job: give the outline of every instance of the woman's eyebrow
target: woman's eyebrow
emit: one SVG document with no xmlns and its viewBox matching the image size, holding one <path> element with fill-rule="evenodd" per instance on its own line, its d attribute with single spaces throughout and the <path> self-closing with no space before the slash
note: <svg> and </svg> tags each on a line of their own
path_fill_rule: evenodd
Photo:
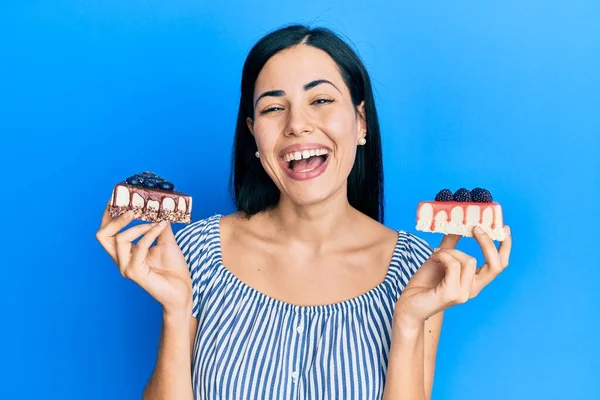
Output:
<svg viewBox="0 0 600 400">
<path fill-rule="evenodd" d="M 254 107 L 256 107 L 256 106 L 258 102 L 261 98 L 269 96 L 272 97 L 281 97 L 285 95 L 285 91 L 281 90 L 270 90 L 272 91 L 267 91 L 263 93 L 256 99 Z"/>
<path fill-rule="evenodd" d="M 324 79 L 317 79 L 319 80 L 315 80 L 309 83 L 304 86 L 304 90 L 307 91 L 321 84 L 329 84 L 331 85 L 339 91 L 339 90 L 333 83 L 328 80 Z"/>
<path fill-rule="evenodd" d="M 318 79 L 307 83 L 303 88 L 305 92 L 319 85 L 324 84 L 330 84 L 339 91 L 339 90 L 333 83 L 328 80 L 324 79 Z M 258 96 L 255 102 L 255 107 L 260 99 L 267 96 L 272 97 L 281 97 L 285 95 L 285 91 L 281 90 L 270 90 L 272 91 L 267 91 Z"/>
</svg>

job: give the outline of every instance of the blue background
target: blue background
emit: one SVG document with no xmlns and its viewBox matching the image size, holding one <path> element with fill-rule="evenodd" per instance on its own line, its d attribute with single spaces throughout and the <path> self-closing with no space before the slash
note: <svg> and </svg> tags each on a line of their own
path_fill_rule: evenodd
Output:
<svg viewBox="0 0 600 400">
<path fill-rule="evenodd" d="M 441 188 L 486 186 L 502 204 L 515 239 L 510 267 L 475 300 L 448 311 L 441 337 L 433 399 L 600 399 L 599 305 L 600 256 L 593 224 L 599 224 L 600 92 L 600 3 L 596 1 L 519 1 L 385 2 L 309 1 L 297 2 L 107 1 L 1 1 L 0 6 L 0 161 L 3 173 L 2 194 L 1 264 L 0 399 L 138 399 L 153 367 L 161 317 L 160 306 L 134 284 L 122 278 L 94 237 L 113 184 L 133 173 L 149 169 L 167 177 L 194 197 L 194 219 L 232 211 L 227 185 L 242 63 L 251 45 L 265 33 L 292 21 L 325 25 L 350 38 L 372 74 L 383 131 L 387 199 L 387 225 L 413 231 L 416 202 L 430 198 Z M 459 247 L 481 258 L 473 241 L 464 240 Z M 439 236 L 420 234 L 436 246 Z"/>
</svg>

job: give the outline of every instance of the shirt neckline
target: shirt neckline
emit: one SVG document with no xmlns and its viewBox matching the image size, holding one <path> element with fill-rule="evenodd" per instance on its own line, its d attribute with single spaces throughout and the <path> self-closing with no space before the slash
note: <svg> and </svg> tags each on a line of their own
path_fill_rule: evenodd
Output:
<svg viewBox="0 0 600 400">
<path fill-rule="evenodd" d="M 393 253 L 384 279 L 377 285 L 365 292 L 352 298 L 338 302 L 319 305 L 298 305 L 278 299 L 256 289 L 240 279 L 227 268 L 222 262 L 223 258 L 221 243 L 221 230 L 220 221 L 223 216 L 222 214 L 214 214 L 213 219 L 214 226 L 213 228 L 216 232 L 217 243 L 216 250 L 216 259 L 217 267 L 238 287 L 252 294 L 259 299 L 261 304 L 268 304 L 280 309 L 291 311 L 307 313 L 329 313 L 340 310 L 356 307 L 357 305 L 364 304 L 379 296 L 382 292 L 386 292 L 394 277 L 395 269 L 397 263 L 396 258 L 402 239 L 403 231 L 397 230 L 397 237 Z"/>
</svg>

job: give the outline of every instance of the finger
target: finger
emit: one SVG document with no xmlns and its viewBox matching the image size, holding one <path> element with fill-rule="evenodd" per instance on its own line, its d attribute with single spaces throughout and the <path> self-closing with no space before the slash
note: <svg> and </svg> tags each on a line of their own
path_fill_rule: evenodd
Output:
<svg viewBox="0 0 600 400">
<path fill-rule="evenodd" d="M 101 221 L 100 228 L 102 228 L 106 225 L 111 221 L 113 220 L 113 218 L 110 214 L 109 212 L 110 204 L 112 200 L 112 199 L 113 198 L 109 199 L 108 203 L 104 210 Z"/>
<path fill-rule="evenodd" d="M 450 249 L 455 248 L 462 236 L 453 234 L 447 234 L 449 235 L 445 235 L 440 243 L 439 248 Z"/>
<path fill-rule="evenodd" d="M 157 238 L 159 235 L 168 224 L 166 221 L 163 221 L 155 225 L 138 241 L 137 247 L 141 249 L 144 248 L 147 250 Z"/>
<path fill-rule="evenodd" d="M 437 252 L 447 254 L 451 256 L 460 264 L 459 293 L 459 302 L 464 302 L 471 298 L 471 291 L 472 285 L 477 269 L 477 260 L 473 257 L 465 253 L 455 249 L 442 249 Z"/>
<path fill-rule="evenodd" d="M 460 283 L 461 287 L 465 292 L 469 292 L 473 282 L 477 269 L 477 260 L 472 256 L 461 251 L 454 249 L 443 249 L 438 251 L 449 254 L 461 264 L 461 272 Z"/>
<path fill-rule="evenodd" d="M 132 242 L 139 237 L 152 229 L 155 224 L 141 224 L 128 229 L 120 233 L 115 236 L 115 242 L 118 264 L 122 274 L 126 276 L 126 271 L 130 266 L 131 254 L 134 246 Z"/>
<path fill-rule="evenodd" d="M 439 300 L 443 302 L 444 305 L 452 304 L 456 304 L 460 302 L 461 298 L 460 280 L 461 274 L 461 263 L 448 252 L 445 250 L 441 250 L 433 254 L 431 258 L 433 261 L 441 263 L 445 268 L 445 276 L 436 288 L 436 294 Z"/>
<path fill-rule="evenodd" d="M 475 262 L 476 265 L 476 259 L 473 257 L 463 252 L 456 249 L 440 249 L 435 253 L 446 253 L 450 255 L 462 264 L 466 264 Z"/>
<path fill-rule="evenodd" d="M 136 274 L 139 276 L 139 272 L 144 263 L 149 251 L 150 247 L 154 241 L 166 227 L 169 224 L 165 221 L 162 222 L 152 227 L 139 241 L 135 249 L 131 258 L 130 266 L 132 274 Z"/>
<path fill-rule="evenodd" d="M 157 244 L 175 243 L 176 244 L 177 243 L 170 223 L 167 223 L 167 225 L 164 230 L 163 229 L 157 239 Z"/>
<path fill-rule="evenodd" d="M 124 240 L 118 240 L 118 236 L 115 240 L 115 246 L 117 257 L 117 264 L 122 275 L 126 277 L 126 271 L 129 265 L 133 245 L 132 243 Z"/>
<path fill-rule="evenodd" d="M 117 257 L 115 242 L 113 237 L 107 234 L 106 228 L 109 223 L 114 220 L 110 214 L 109 209 L 111 200 L 110 199 L 107 205 L 104 210 L 102 218 L 101 225 L 99 229 L 96 233 L 96 237 L 99 242 L 115 263 L 118 263 L 118 255 Z"/>
<path fill-rule="evenodd" d="M 116 235 L 122 229 L 133 220 L 134 214 L 134 210 L 130 210 L 125 213 L 121 215 L 117 218 L 110 221 L 102 228 L 98 232 L 100 236 L 105 237 L 112 237 Z"/>
<path fill-rule="evenodd" d="M 146 223 L 134 226 L 116 235 L 115 238 L 117 242 L 127 242 L 132 243 L 133 241 L 153 228 L 156 224 Z"/>
<path fill-rule="evenodd" d="M 479 231 L 476 227 L 473 232 L 474 236 L 481 248 L 486 262 L 480 269 L 475 280 L 474 287 L 475 293 L 478 293 L 494 279 L 502 270 L 500 258 L 498 251 L 492 239 L 486 232 Z"/>
<path fill-rule="evenodd" d="M 498 251 L 502 268 L 506 268 L 509 264 L 510 256 L 512 245 L 512 238 L 511 231 L 509 226 L 505 226 L 506 237 L 504 241 L 501 242 L 500 246 Z"/>
</svg>

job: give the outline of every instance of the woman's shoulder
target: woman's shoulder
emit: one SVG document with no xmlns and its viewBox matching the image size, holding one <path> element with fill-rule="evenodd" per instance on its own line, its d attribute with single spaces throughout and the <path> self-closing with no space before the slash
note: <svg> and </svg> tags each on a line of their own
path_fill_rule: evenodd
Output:
<svg viewBox="0 0 600 400">
<path fill-rule="evenodd" d="M 365 232 L 369 232 L 372 240 L 376 242 L 387 243 L 395 241 L 394 253 L 397 255 L 401 254 L 408 258 L 413 258 L 420 262 L 429 257 L 433 249 L 426 240 L 410 230 L 401 228 L 394 228 L 368 217 L 361 229 Z"/>
<path fill-rule="evenodd" d="M 211 241 L 220 241 L 222 238 L 222 227 L 224 226 L 228 227 L 235 223 L 238 219 L 244 218 L 237 212 L 225 215 L 218 212 L 193 221 L 176 232 L 175 237 L 178 243 L 182 247 L 189 243 L 208 240 Z M 229 231 L 229 229 L 224 229 L 225 233 Z"/>
<path fill-rule="evenodd" d="M 392 242 L 396 244 L 396 251 L 410 250 L 414 247 L 429 247 L 428 243 L 422 238 L 407 229 L 393 227 L 373 219 L 365 215 L 365 217 L 360 224 L 357 224 L 357 228 L 361 233 L 361 235 L 374 243 L 388 243 Z"/>
<path fill-rule="evenodd" d="M 179 230 L 176 235 L 180 235 L 184 234 L 188 235 L 194 232 L 198 232 L 206 229 L 218 222 L 224 215 L 216 213 L 199 219 L 194 220 Z"/>
<path fill-rule="evenodd" d="M 212 241 L 219 241 L 219 222 L 223 215 L 221 214 L 214 214 L 195 220 L 178 230 L 175 234 L 175 238 L 178 244 L 184 253 L 189 250 L 189 247 L 199 242 L 203 242 L 207 240 Z"/>
<path fill-rule="evenodd" d="M 398 243 L 396 249 L 396 253 L 398 258 L 405 267 L 407 267 L 414 272 L 430 257 L 434 250 L 426 240 L 415 233 L 407 230 L 398 230 Z"/>
</svg>

